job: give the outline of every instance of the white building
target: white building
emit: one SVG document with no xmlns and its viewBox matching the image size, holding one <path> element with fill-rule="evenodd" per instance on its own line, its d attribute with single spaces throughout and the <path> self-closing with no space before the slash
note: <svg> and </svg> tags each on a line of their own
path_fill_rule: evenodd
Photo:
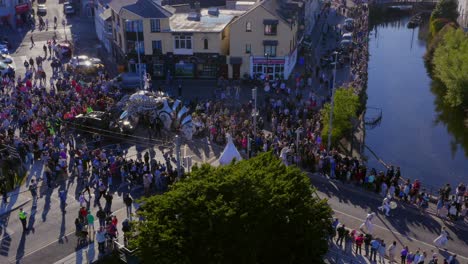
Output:
<svg viewBox="0 0 468 264">
<path fill-rule="evenodd" d="M 465 31 L 468 31 L 468 0 L 458 0 L 458 9 L 459 15 L 458 22 L 461 27 L 465 29 Z"/>
<path fill-rule="evenodd" d="M 95 28 L 98 39 L 100 40 L 103 46 L 108 53 L 111 53 L 112 29 L 111 19 L 112 11 L 107 4 L 112 0 L 100 0 L 95 3 L 94 19 L 95 21 Z"/>
</svg>

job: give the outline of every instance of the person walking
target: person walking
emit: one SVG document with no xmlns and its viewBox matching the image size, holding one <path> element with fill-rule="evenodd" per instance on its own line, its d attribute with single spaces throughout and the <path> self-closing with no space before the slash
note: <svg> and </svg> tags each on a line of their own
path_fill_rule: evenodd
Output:
<svg viewBox="0 0 468 264">
<path fill-rule="evenodd" d="M 30 185 L 29 186 L 29 190 L 33 199 L 33 202 L 37 200 L 37 184 L 34 179 L 31 179 Z"/>
<path fill-rule="evenodd" d="M 47 48 L 46 44 L 43 45 L 44 57 L 47 58 Z"/>
<path fill-rule="evenodd" d="M 393 241 L 393 242 L 388 249 L 388 253 L 390 261 L 390 264 L 395 263 L 396 263 L 395 258 L 395 257 L 397 250 L 396 245 L 396 241 Z"/>
<path fill-rule="evenodd" d="M 364 239 L 365 256 L 368 257 L 369 257 L 369 254 L 370 244 L 372 240 L 372 235 L 368 234 L 365 234 Z"/>
<path fill-rule="evenodd" d="M 67 204 L 66 203 L 67 195 L 65 191 L 66 190 L 60 190 L 58 196 L 59 194 L 60 204 L 61 208 L 63 213 L 66 213 L 66 210 L 65 209 Z"/>
<path fill-rule="evenodd" d="M 96 214 L 96 217 L 97 215 L 99 221 L 100 227 L 104 227 L 105 226 L 106 214 L 102 208 L 103 207 L 99 207 L 99 209 Z"/>
<path fill-rule="evenodd" d="M 103 254 L 105 250 L 106 232 L 103 226 L 101 226 L 96 234 L 96 240 L 98 243 L 98 248 L 99 254 Z"/>
<path fill-rule="evenodd" d="M 338 237 L 336 242 L 339 247 L 342 247 L 343 240 L 345 235 L 346 229 L 345 225 L 344 224 L 339 227 L 338 227 L 337 231 L 338 233 Z"/>
<path fill-rule="evenodd" d="M 346 254 L 351 255 L 352 253 L 353 240 L 353 236 L 354 235 L 350 234 L 349 230 L 346 230 L 345 235 L 345 248 L 344 250 Z"/>
<path fill-rule="evenodd" d="M 380 263 L 384 263 L 386 252 L 386 245 L 383 239 L 380 244 L 380 247 L 378 249 L 379 257 L 379 261 Z"/>
<path fill-rule="evenodd" d="M 24 232 L 28 231 L 27 224 L 27 213 L 22 209 L 24 208 L 20 208 L 19 215 L 18 214 L 19 218 L 19 221 L 20 219 L 23 228 L 23 232 Z"/>
<path fill-rule="evenodd" d="M 126 206 L 127 214 L 127 216 L 131 221 L 132 217 L 132 206 L 133 200 L 130 196 L 130 194 L 126 193 L 124 196 L 123 200 Z"/>
<path fill-rule="evenodd" d="M 406 264 L 406 259 L 409 253 L 408 247 L 406 246 L 404 246 L 400 253 L 401 259 L 401 264 Z"/>
<path fill-rule="evenodd" d="M 92 234 L 91 233 L 91 230 L 93 235 L 95 231 L 94 225 L 94 221 L 95 221 L 93 214 L 92 216 L 91 211 L 92 210 L 88 211 L 87 217 L 87 221 L 88 233 Z M 90 238 L 91 240 L 91 235 Z"/>
<path fill-rule="evenodd" d="M 446 230 L 446 226 L 442 227 L 441 234 L 433 241 L 436 247 L 438 248 L 445 247 L 448 241 L 448 232 Z"/>
<path fill-rule="evenodd" d="M 370 261 L 376 262 L 376 258 L 378 250 L 380 247 L 380 241 L 377 239 L 373 239 L 370 243 L 371 246 Z"/>
<path fill-rule="evenodd" d="M 31 48 L 35 46 L 33 35 L 31 33 L 30 38 L 31 44 Z"/>
<path fill-rule="evenodd" d="M 365 235 L 361 234 L 355 238 L 356 250 L 356 256 L 357 254 L 362 255 L 362 245 L 364 241 L 364 236 Z"/>
<path fill-rule="evenodd" d="M 418 262 L 415 264 L 424 264 L 425 260 L 426 256 L 427 258 L 427 254 L 424 250 L 421 254 L 419 254 Z"/>
<path fill-rule="evenodd" d="M 106 202 L 105 205 L 104 212 L 105 210 L 106 214 L 110 215 L 112 211 L 111 211 L 113 196 L 111 192 L 107 192 L 104 197 Z"/>
<path fill-rule="evenodd" d="M 361 224 L 360 229 L 360 230 L 364 232 L 363 229 L 365 226 L 367 230 L 367 232 L 365 233 L 373 234 L 373 226 L 372 219 L 374 218 L 375 214 L 375 213 L 371 212 L 373 213 L 368 213 L 366 218 L 365 222 Z"/>
<path fill-rule="evenodd" d="M 35 69 L 34 65 L 34 61 L 33 58 L 30 58 L 29 60 L 29 64 L 31 67 L 31 69 Z"/>
</svg>

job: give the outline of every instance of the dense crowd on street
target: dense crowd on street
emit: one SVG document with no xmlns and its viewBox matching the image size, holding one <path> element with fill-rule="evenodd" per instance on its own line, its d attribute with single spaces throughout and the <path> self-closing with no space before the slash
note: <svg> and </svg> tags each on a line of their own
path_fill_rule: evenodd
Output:
<svg viewBox="0 0 468 264">
<path fill-rule="evenodd" d="M 100 134 L 93 134 L 93 138 L 87 137 L 77 138 L 78 133 L 70 128 L 70 121 L 77 115 L 96 110 L 109 111 L 115 101 L 119 100 L 123 94 L 109 89 L 109 78 L 103 71 L 89 82 L 84 82 L 81 77 L 65 71 L 57 52 L 44 46 L 44 55 L 24 62 L 26 76 L 16 76 L 10 73 L 0 76 L 0 145 L 16 147 L 18 157 L 16 165 L 22 164 L 29 170 L 38 162 L 44 165 L 41 175 L 35 175 L 29 183 L 29 189 L 34 199 L 38 199 L 38 183 L 48 186 L 44 192 L 50 192 L 57 187 L 62 213 L 66 212 L 67 191 L 63 186 L 66 181 L 77 181 L 80 196 L 75 198 L 82 204 L 75 223 L 79 244 L 83 243 L 90 233 L 89 239 L 94 238 L 94 232 L 101 253 L 103 243 L 117 236 L 117 221 L 112 209 L 112 202 L 115 190 L 119 187 L 141 185 L 146 194 L 165 191 L 175 179 L 177 173 L 170 163 L 163 164 L 150 158 L 149 152 L 129 155 L 118 145 L 112 149 L 102 148 Z M 50 63 L 53 71 L 50 81 L 46 82 L 44 63 Z M 25 232 L 29 231 L 26 222 L 26 212 L 21 210 L 19 216 Z M 129 209 L 127 217 L 131 217 L 132 200 L 126 193 L 123 199 Z M 3 183 L 0 189 L 3 196 L 3 205 L 8 204 L 7 187 Z M 2 160 L 15 159 L 14 154 L 2 149 Z M 94 230 L 94 222 L 93 210 L 100 223 L 99 229 Z M 96 193 L 94 204 L 91 200 L 91 193 Z M 101 198 L 105 199 L 105 205 L 101 206 Z"/>
</svg>

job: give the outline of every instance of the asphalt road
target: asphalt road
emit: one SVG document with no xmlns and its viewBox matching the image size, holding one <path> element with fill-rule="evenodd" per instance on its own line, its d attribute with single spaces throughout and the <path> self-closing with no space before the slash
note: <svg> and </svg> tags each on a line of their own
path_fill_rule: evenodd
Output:
<svg viewBox="0 0 468 264">
<path fill-rule="evenodd" d="M 418 248 L 425 250 L 429 253 L 432 249 L 441 256 L 447 256 L 451 253 L 457 254 L 460 263 L 468 263 L 468 228 L 465 222 L 460 221 L 455 223 L 448 221 L 444 222 L 439 218 L 434 215 L 434 207 L 433 203 L 426 213 L 420 212 L 415 206 L 399 203 L 397 208 L 391 211 L 390 217 L 387 217 L 376 208 L 381 205 L 382 199 L 379 195 L 365 190 L 360 187 L 353 184 L 346 184 L 336 181 L 331 181 L 319 175 L 311 175 L 312 184 L 316 187 L 318 196 L 322 198 L 327 198 L 330 205 L 334 211 L 337 218 L 349 228 L 358 230 L 360 225 L 363 223 L 368 212 L 375 212 L 378 218 L 373 221 L 375 225 L 375 234 L 379 237 L 383 239 L 389 244 L 396 240 L 400 251 L 403 245 L 409 246 L 410 250 L 414 251 Z M 446 226 L 449 233 L 449 241 L 447 245 L 447 251 L 443 250 L 439 250 L 434 247 L 432 242 L 440 233 L 442 226 Z"/>
</svg>

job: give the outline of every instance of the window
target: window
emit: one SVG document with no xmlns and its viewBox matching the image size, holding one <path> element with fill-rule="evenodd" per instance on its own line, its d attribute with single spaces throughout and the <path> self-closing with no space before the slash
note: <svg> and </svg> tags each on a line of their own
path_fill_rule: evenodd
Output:
<svg viewBox="0 0 468 264">
<path fill-rule="evenodd" d="M 204 39 L 204 49 L 207 50 L 208 48 L 208 39 Z"/>
<path fill-rule="evenodd" d="M 252 32 L 252 24 L 249 20 L 246 24 L 246 32 Z"/>
<path fill-rule="evenodd" d="M 161 31 L 160 24 L 160 20 L 158 19 L 152 19 L 150 20 L 151 26 L 151 32 L 159 32 Z"/>
<path fill-rule="evenodd" d="M 271 57 L 275 57 L 276 55 L 276 50 L 277 46 L 275 45 L 265 45 L 264 48 L 264 54 Z"/>
<path fill-rule="evenodd" d="M 152 42 L 152 46 L 153 54 L 156 53 L 162 53 L 162 41 L 160 40 L 153 40 Z"/>
<path fill-rule="evenodd" d="M 246 44 L 245 47 L 245 53 L 250 54 L 251 52 L 251 44 Z"/>
<path fill-rule="evenodd" d="M 175 49 L 192 49 L 192 38 L 191 36 L 183 35 L 176 35 L 175 38 Z"/>
<path fill-rule="evenodd" d="M 129 32 L 143 32 L 143 24 L 141 20 L 137 20 L 135 21 L 126 21 L 126 31 Z"/>
<path fill-rule="evenodd" d="M 138 41 L 127 40 L 127 52 L 136 52 L 141 53 L 139 54 L 144 53 L 144 42 L 142 41 L 136 42 Z"/>
<path fill-rule="evenodd" d="M 277 33 L 277 25 L 273 24 L 268 24 L 264 25 L 264 34 L 267 35 L 276 35 Z"/>
</svg>

